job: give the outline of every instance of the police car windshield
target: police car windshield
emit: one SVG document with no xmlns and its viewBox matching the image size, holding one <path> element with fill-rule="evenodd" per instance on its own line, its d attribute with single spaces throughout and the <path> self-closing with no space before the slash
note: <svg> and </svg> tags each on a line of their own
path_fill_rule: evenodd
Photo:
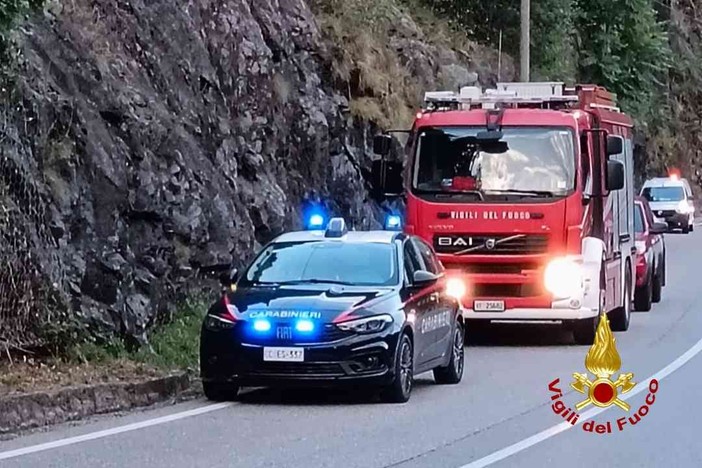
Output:
<svg viewBox="0 0 702 468">
<path fill-rule="evenodd" d="M 358 286 L 391 286 L 399 282 L 396 264 L 396 254 L 393 244 L 371 243 L 359 243 L 327 241 L 309 241 L 311 242 L 277 243 L 268 246 L 257 258 L 244 275 L 244 283 L 259 284 L 342 284 Z"/>
<path fill-rule="evenodd" d="M 684 199 L 684 191 L 682 187 L 678 186 L 674 186 L 670 187 L 646 187 L 643 191 L 643 196 L 651 202 L 676 202 Z"/>
<path fill-rule="evenodd" d="M 507 151 L 499 153 L 483 151 L 475 136 L 485 127 L 447 127 L 419 133 L 416 158 L 413 170 L 413 189 L 419 193 L 461 193 L 480 192 L 482 199 L 490 198 L 491 194 L 500 195 L 549 197 L 566 195 L 573 190 L 575 182 L 575 153 L 573 132 L 569 128 L 503 127 L 503 142 L 507 144 Z"/>
</svg>

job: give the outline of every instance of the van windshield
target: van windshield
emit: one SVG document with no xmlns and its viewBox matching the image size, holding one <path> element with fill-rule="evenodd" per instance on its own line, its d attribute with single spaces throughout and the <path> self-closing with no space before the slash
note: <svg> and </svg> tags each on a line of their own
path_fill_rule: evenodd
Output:
<svg viewBox="0 0 702 468">
<path fill-rule="evenodd" d="M 679 186 L 675 186 L 671 187 L 645 187 L 642 194 L 649 202 L 674 202 L 682 200 L 686 197 L 685 196 L 683 188 Z"/>
<path fill-rule="evenodd" d="M 476 139 L 477 134 L 484 131 L 485 127 L 445 127 L 422 130 L 418 136 L 412 186 L 416 193 L 480 193 L 482 200 L 492 195 L 509 194 L 528 196 L 553 197 L 566 195 L 575 188 L 575 161 L 574 132 L 566 127 L 504 127 L 502 140 L 507 148 L 488 149 Z"/>
</svg>

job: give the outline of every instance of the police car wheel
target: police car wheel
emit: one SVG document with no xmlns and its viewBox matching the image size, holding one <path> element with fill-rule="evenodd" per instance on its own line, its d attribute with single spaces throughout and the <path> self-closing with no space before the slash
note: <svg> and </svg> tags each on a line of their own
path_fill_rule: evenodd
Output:
<svg viewBox="0 0 702 468">
<path fill-rule="evenodd" d="M 403 333 L 399 339 L 398 350 L 395 361 L 395 375 L 392 383 L 383 389 L 380 396 L 382 401 L 390 403 L 403 403 L 408 401 L 410 397 L 413 385 L 413 348 L 412 341 L 406 333 Z"/>
<path fill-rule="evenodd" d="M 464 334 L 462 325 L 457 322 L 454 334 L 454 338 L 451 345 L 451 356 L 448 366 L 436 368 L 433 371 L 434 378 L 437 384 L 458 384 L 462 379 L 464 368 Z"/>
<path fill-rule="evenodd" d="M 235 385 L 216 382 L 202 382 L 203 386 L 203 391 L 207 399 L 214 401 L 230 401 L 235 399 L 238 393 L 239 387 Z"/>
</svg>

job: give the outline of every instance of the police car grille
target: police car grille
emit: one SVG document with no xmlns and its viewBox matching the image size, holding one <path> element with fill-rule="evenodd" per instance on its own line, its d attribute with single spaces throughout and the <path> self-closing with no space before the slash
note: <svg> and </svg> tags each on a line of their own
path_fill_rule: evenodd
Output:
<svg viewBox="0 0 702 468">
<path fill-rule="evenodd" d="M 433 243 L 435 250 L 439 253 L 456 253 L 471 248 L 476 249 L 464 255 L 508 255 L 541 254 L 546 252 L 548 248 L 548 236 L 539 234 L 535 235 L 526 234 L 521 237 L 515 237 L 516 234 L 483 235 L 461 234 L 437 234 L 434 238 Z M 486 244 L 491 238 L 495 243 L 493 248 L 489 249 Z M 514 237 L 508 240 L 503 239 Z"/>
<path fill-rule="evenodd" d="M 277 345 L 309 343 L 327 343 L 337 341 L 350 336 L 350 332 L 343 331 L 333 324 L 324 324 L 323 329 L 318 333 L 304 334 L 296 332 L 292 323 L 273 323 L 273 333 L 267 336 L 258 336 L 250 333 L 243 337 L 243 341 L 249 344 L 272 345 Z M 284 333 L 278 334 L 278 327 L 288 328 Z"/>
<path fill-rule="evenodd" d="M 251 369 L 250 373 L 255 374 L 282 375 L 305 375 L 312 376 L 316 375 L 325 376 L 341 376 L 346 374 L 338 363 L 316 363 L 312 362 L 308 363 L 278 362 L 263 362 L 256 365 L 256 367 Z"/>
</svg>

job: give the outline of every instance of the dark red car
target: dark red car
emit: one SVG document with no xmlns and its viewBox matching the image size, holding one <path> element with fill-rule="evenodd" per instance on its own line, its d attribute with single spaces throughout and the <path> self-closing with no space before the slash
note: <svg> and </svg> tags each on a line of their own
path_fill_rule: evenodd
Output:
<svg viewBox="0 0 702 468">
<path fill-rule="evenodd" d="M 657 222 L 646 199 L 642 197 L 636 197 L 635 201 L 634 214 L 636 257 L 636 286 L 634 300 L 635 309 L 641 311 L 649 311 L 653 302 L 660 302 L 662 289 L 665 285 L 666 275 L 666 252 L 664 234 L 667 230 L 667 224 L 663 222 Z"/>
</svg>

